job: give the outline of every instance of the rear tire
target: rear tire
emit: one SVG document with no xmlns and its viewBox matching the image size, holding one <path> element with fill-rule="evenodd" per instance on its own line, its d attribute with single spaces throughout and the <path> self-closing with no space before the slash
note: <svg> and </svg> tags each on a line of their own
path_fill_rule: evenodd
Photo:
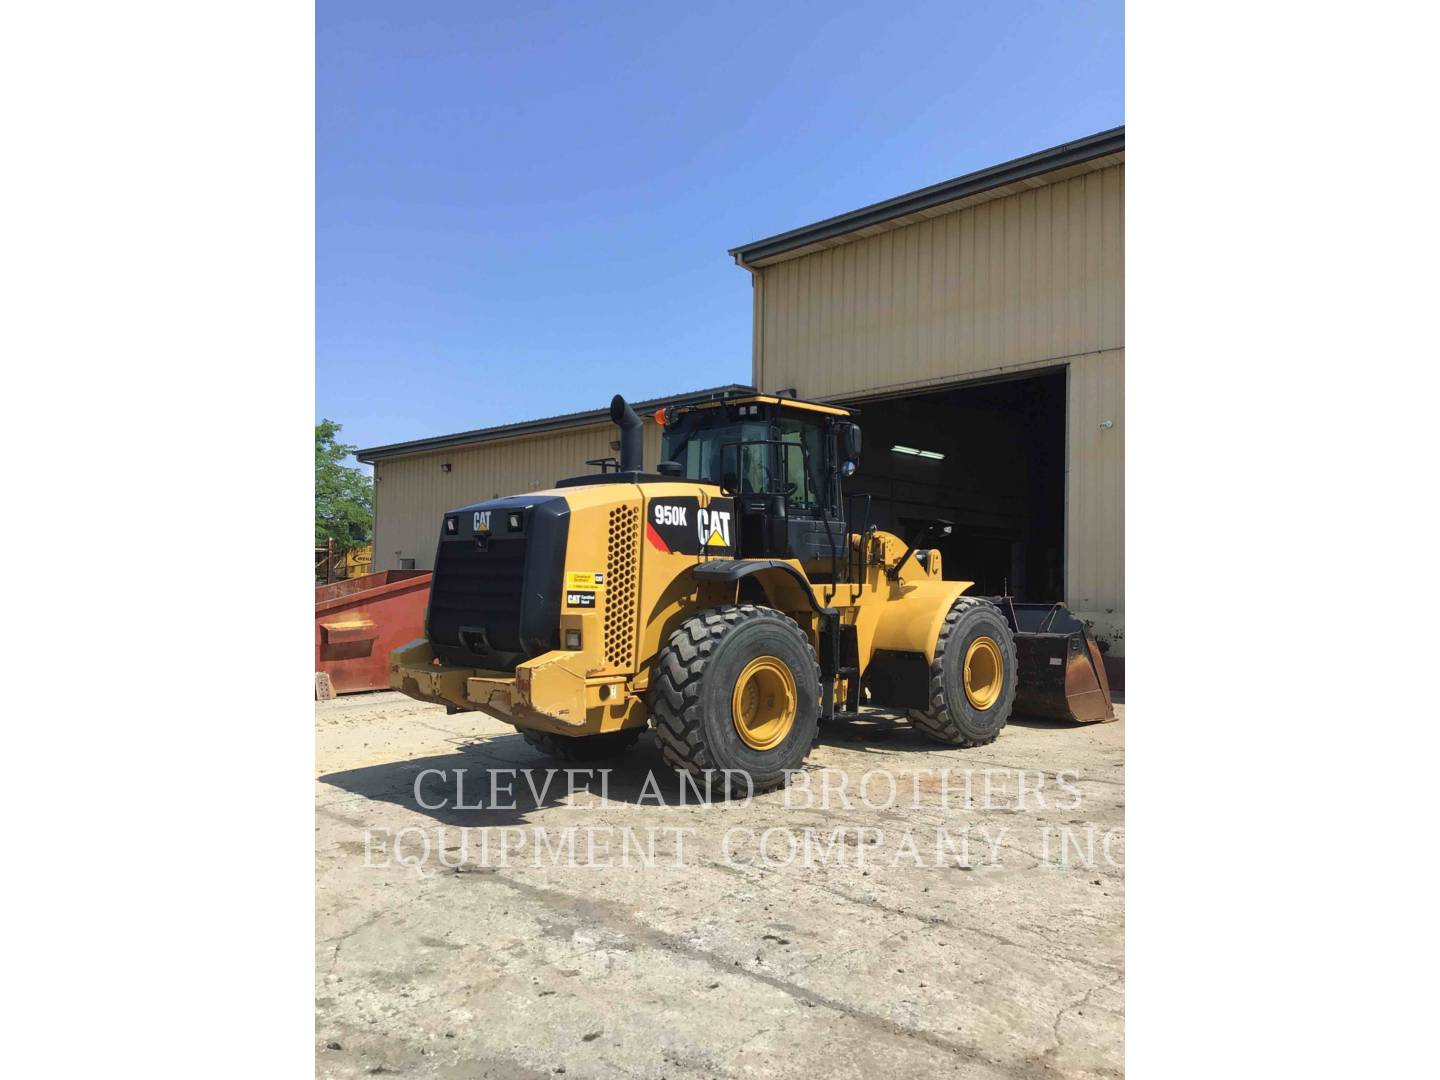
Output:
<svg viewBox="0 0 1440 1080">
<path fill-rule="evenodd" d="M 1017 664 L 1013 635 L 1002 613 L 993 603 L 976 597 L 960 597 L 954 602 L 942 626 L 930 670 L 929 687 L 930 709 L 910 711 L 911 725 L 929 737 L 952 746 L 973 747 L 993 742 L 1007 722 L 1016 696 Z"/>
<path fill-rule="evenodd" d="M 631 747 L 644 731 L 638 728 L 609 733 L 585 736 L 559 736 L 544 732 L 521 730 L 522 737 L 532 747 L 547 756 L 566 762 L 586 762 L 618 757 Z"/>
<path fill-rule="evenodd" d="M 655 680 L 650 693 L 650 711 L 663 755 L 669 764 L 697 778 L 711 777 L 735 794 L 748 790 L 739 775 L 726 776 L 722 770 L 749 775 L 749 790 L 757 793 L 784 786 L 789 772 L 800 768 L 816 736 L 820 709 L 820 668 L 809 639 L 794 620 L 772 608 L 743 603 L 709 610 L 687 620 L 673 633 L 657 659 Z"/>
</svg>

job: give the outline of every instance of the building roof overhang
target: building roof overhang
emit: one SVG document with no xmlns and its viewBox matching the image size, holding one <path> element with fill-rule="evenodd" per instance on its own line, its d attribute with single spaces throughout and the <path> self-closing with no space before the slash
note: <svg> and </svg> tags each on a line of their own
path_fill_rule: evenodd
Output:
<svg viewBox="0 0 1440 1080">
<path fill-rule="evenodd" d="M 952 212 L 976 204 L 1078 176 L 1124 162 L 1124 125 L 914 191 L 729 250 L 729 254 L 744 268 L 755 269 Z"/>
</svg>

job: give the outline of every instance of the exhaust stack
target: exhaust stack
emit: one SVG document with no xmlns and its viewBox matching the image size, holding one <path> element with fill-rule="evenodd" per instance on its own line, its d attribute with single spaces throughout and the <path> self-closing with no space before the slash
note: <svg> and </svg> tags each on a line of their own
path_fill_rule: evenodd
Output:
<svg viewBox="0 0 1440 1080">
<path fill-rule="evenodd" d="M 642 421 L 621 395 L 616 394 L 612 400 L 610 407 L 610 418 L 621 430 L 619 466 L 620 471 L 643 471 L 643 444 Z"/>
</svg>

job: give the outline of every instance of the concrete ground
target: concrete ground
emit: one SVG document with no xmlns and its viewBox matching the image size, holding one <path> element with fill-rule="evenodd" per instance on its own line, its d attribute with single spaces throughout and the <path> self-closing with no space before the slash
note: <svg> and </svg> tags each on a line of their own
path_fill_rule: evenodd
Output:
<svg viewBox="0 0 1440 1080">
<path fill-rule="evenodd" d="M 479 713 L 455 715 L 390 692 L 317 703 L 317 1073 L 328 1078 L 379 1075 L 518 1078 L 627 1077 L 1111 1076 L 1123 1069 L 1123 721 L 1089 727 L 1016 720 L 988 747 L 961 751 L 929 744 L 902 722 L 880 716 L 826 733 L 791 791 L 703 806 L 664 764 L 649 736 L 602 774 L 567 776 L 501 721 Z"/>
</svg>

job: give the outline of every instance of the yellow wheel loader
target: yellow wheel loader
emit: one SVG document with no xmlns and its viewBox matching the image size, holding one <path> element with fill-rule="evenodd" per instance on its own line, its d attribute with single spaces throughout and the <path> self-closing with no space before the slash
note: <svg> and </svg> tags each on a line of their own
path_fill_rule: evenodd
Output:
<svg viewBox="0 0 1440 1080">
<path fill-rule="evenodd" d="M 967 595 L 971 582 L 944 579 L 939 551 L 922 546 L 951 531 L 937 521 L 910 543 L 868 524 L 868 497 L 844 498 L 843 479 L 854 473 L 862 444 L 853 409 L 750 392 L 659 411 L 663 453 L 655 474 L 642 471 L 641 421 L 619 395 L 611 402 L 611 417 L 620 429 L 620 460 L 599 462 L 601 473 L 560 480 L 551 489 L 482 502 L 446 513 L 441 526 L 424 637 L 390 654 L 390 685 L 415 698 L 462 710 L 484 709 L 513 723 L 535 747 L 565 760 L 593 760 L 618 754 L 650 726 L 672 766 L 758 792 L 779 786 L 804 761 L 822 723 L 854 717 L 865 704 L 904 712 L 922 733 L 950 746 L 972 747 L 994 740 L 1018 703 L 1028 712 L 1079 720 L 1110 720 L 1114 715 L 1100 655 L 1083 624 L 1062 607 Z"/>
</svg>

